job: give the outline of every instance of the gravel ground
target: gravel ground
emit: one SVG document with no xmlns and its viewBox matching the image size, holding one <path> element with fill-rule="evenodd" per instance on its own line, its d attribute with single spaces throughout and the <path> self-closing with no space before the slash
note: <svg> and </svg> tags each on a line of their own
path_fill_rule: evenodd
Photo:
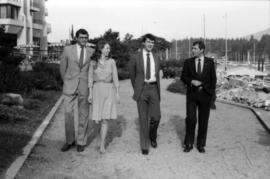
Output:
<svg viewBox="0 0 270 179">
<path fill-rule="evenodd" d="M 59 150 L 64 142 L 64 125 L 63 106 L 60 106 L 52 122 L 18 174 L 16 178 L 38 179 L 131 179 L 150 179 L 154 178 L 167 179 L 180 179 L 178 178 L 192 179 L 241 178 L 267 179 L 270 175 L 270 135 L 264 129 L 253 114 L 249 110 L 221 103 L 217 103 L 217 110 L 212 110 L 209 123 L 209 129 L 206 150 L 206 154 L 201 154 L 195 148 L 189 153 L 182 152 L 182 144 L 184 137 L 185 101 L 185 96 L 171 93 L 164 89 L 173 81 L 171 80 L 162 80 L 162 100 L 161 105 L 162 117 L 158 133 L 158 149 L 150 148 L 150 153 L 146 156 L 141 154 L 139 143 L 138 123 L 136 103 L 131 98 L 132 92 L 130 81 L 128 80 L 120 82 L 121 103 L 118 106 L 118 119 L 110 122 L 109 129 L 109 134 L 107 140 L 106 154 L 99 154 L 97 147 L 96 140 L 92 134 L 89 139 L 89 144 L 84 152 L 79 153 L 74 149 L 64 153 Z"/>
</svg>

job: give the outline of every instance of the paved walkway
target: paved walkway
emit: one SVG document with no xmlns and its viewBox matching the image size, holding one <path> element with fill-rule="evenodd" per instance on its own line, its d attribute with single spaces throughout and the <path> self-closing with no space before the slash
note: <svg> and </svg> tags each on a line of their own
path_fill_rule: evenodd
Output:
<svg viewBox="0 0 270 179">
<path fill-rule="evenodd" d="M 270 175 L 270 136 L 258 121 L 250 110 L 234 106 L 221 103 L 217 103 L 217 110 L 212 110 L 210 119 L 206 153 L 202 154 L 195 149 L 188 153 L 183 153 L 181 144 L 184 137 L 185 101 L 185 96 L 171 93 L 165 90 L 166 86 L 173 80 L 162 80 L 162 101 L 161 105 L 162 113 L 162 118 L 158 133 L 158 149 L 150 149 L 150 154 L 147 156 L 140 154 L 137 112 L 136 103 L 130 99 L 132 92 L 129 80 L 120 82 L 121 102 L 118 107 L 119 113 L 118 119 L 110 123 L 107 149 L 106 153 L 102 155 L 98 153 L 95 138 L 90 137 L 90 144 L 83 153 L 79 153 L 74 149 L 65 153 L 61 152 L 60 149 L 64 141 L 64 125 L 63 106 L 60 106 L 52 122 L 18 174 L 16 178 L 39 179 L 55 178 L 60 179 L 125 179 L 134 178 L 151 179 L 155 178 L 168 179 L 191 178 L 189 179 L 244 178 L 254 178 L 267 179 Z"/>
</svg>

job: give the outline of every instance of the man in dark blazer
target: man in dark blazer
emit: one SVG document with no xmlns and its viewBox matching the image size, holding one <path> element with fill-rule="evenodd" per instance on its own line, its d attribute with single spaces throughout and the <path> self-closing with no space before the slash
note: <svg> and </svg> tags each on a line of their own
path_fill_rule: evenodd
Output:
<svg viewBox="0 0 270 179">
<path fill-rule="evenodd" d="M 200 153 L 205 153 L 205 149 L 208 125 L 208 121 L 210 113 L 211 101 L 213 95 L 214 95 L 216 84 L 216 76 L 215 65 L 213 59 L 204 56 L 205 46 L 202 41 L 194 41 L 192 48 L 193 57 L 185 60 L 183 69 L 181 79 L 187 86 L 186 101 L 186 134 L 184 144 L 184 152 L 188 152 L 193 149 L 193 145 L 194 141 L 195 131 L 197 120 L 197 112 L 198 114 L 198 129 L 197 144 L 197 148 Z"/>
<path fill-rule="evenodd" d="M 151 34 L 147 34 L 142 37 L 143 49 L 137 52 L 131 59 L 129 65 L 130 77 L 132 85 L 134 92 L 133 99 L 137 102 L 137 106 L 139 115 L 140 135 L 140 144 L 143 156 L 149 154 L 149 142 L 153 148 L 157 148 L 157 131 L 161 116 L 160 107 L 160 79 L 159 75 L 160 67 L 160 62 L 156 55 L 152 51 L 155 41 L 155 37 Z M 150 117 L 150 122 L 148 121 Z"/>
</svg>

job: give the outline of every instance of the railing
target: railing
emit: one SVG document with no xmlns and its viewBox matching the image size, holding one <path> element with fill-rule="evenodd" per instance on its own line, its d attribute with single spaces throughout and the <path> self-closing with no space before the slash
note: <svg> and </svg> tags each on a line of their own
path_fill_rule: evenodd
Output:
<svg viewBox="0 0 270 179">
<path fill-rule="evenodd" d="M 18 4 L 22 2 L 22 0 L 0 0 L 0 4 L 3 3 L 14 3 Z"/>
<path fill-rule="evenodd" d="M 40 51 L 39 46 L 33 45 L 31 47 L 26 46 L 22 46 L 15 50 L 14 50 L 13 54 L 20 55 L 25 55 L 30 62 L 44 61 L 52 63 L 59 63 L 59 58 L 63 51 L 64 46 L 50 46 L 49 45 L 48 50 L 41 50 Z"/>
</svg>

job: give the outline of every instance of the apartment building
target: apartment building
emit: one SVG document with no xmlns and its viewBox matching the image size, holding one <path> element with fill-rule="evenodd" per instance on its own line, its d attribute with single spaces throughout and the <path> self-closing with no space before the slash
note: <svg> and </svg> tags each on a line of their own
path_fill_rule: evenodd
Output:
<svg viewBox="0 0 270 179">
<path fill-rule="evenodd" d="M 47 36 L 51 31 L 51 24 L 47 23 L 45 19 L 48 15 L 48 11 L 45 6 L 45 0 L 0 0 L 0 26 L 5 29 L 5 33 L 11 37 L 15 39 L 17 46 L 30 46 L 32 45 L 39 46 L 41 51 L 46 54 L 47 46 Z"/>
</svg>

